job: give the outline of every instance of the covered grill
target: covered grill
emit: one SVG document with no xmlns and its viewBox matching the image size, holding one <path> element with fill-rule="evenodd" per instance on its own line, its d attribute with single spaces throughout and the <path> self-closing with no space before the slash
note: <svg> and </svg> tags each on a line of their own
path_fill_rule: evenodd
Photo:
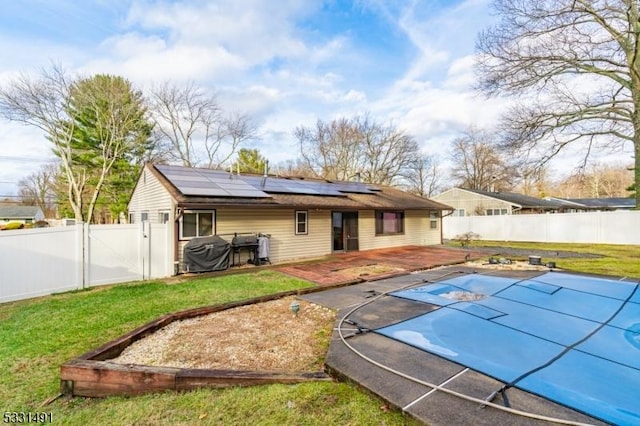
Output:
<svg viewBox="0 0 640 426">
<path fill-rule="evenodd" d="M 231 251 L 230 244 L 223 239 L 217 236 L 192 238 L 184 247 L 183 258 L 186 272 L 196 272 L 219 271 L 228 269 L 229 265 L 229 255 Z"/>
</svg>

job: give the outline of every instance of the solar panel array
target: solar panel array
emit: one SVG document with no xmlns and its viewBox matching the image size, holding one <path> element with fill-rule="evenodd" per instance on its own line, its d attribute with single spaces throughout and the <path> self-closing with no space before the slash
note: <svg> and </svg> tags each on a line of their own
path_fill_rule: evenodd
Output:
<svg viewBox="0 0 640 426">
<path fill-rule="evenodd" d="M 248 183 L 226 172 L 214 170 L 162 165 L 157 165 L 156 168 L 169 180 L 177 187 L 179 191 L 185 195 L 200 196 L 225 197 L 266 198 L 271 197 L 265 192 L 260 190 Z"/>
<path fill-rule="evenodd" d="M 164 165 L 157 165 L 156 168 L 180 190 L 184 195 L 222 197 L 270 198 L 269 193 L 292 194 L 324 196 L 343 196 L 347 193 L 374 194 L 381 190 L 364 183 L 350 182 L 312 181 L 299 179 L 281 178 L 257 176 L 233 175 L 225 171 Z"/>
</svg>

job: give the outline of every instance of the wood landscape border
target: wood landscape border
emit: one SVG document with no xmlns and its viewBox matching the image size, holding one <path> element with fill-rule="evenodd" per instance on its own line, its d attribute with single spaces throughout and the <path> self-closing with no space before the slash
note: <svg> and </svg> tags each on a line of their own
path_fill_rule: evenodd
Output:
<svg viewBox="0 0 640 426">
<path fill-rule="evenodd" d="M 247 305 L 266 302 L 286 297 L 312 293 L 326 290 L 333 287 L 340 287 L 349 284 L 340 284 L 335 286 L 315 287 L 272 294 L 244 300 L 181 311 L 162 316 L 100 347 L 71 360 L 61 366 L 60 373 L 62 394 L 69 397 L 76 396 L 92 397 L 121 396 L 129 396 L 171 390 L 177 391 L 208 387 L 218 388 L 236 386 L 247 386 L 277 383 L 291 384 L 312 381 L 329 381 L 333 379 L 323 371 L 311 372 L 284 372 L 208 369 L 194 369 L 126 364 L 119 364 L 108 360 L 118 357 L 130 345 L 173 322 L 205 315 Z"/>
</svg>

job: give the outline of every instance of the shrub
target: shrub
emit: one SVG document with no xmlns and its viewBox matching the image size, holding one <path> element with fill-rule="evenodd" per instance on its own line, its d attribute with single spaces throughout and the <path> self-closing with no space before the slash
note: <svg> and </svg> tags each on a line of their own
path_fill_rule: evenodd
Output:
<svg viewBox="0 0 640 426">
<path fill-rule="evenodd" d="M 480 235 L 472 232 L 466 232 L 466 233 L 458 235 L 454 237 L 454 240 L 460 243 L 461 247 L 465 247 L 469 246 L 469 245 L 472 240 L 476 240 L 480 238 Z"/>
</svg>

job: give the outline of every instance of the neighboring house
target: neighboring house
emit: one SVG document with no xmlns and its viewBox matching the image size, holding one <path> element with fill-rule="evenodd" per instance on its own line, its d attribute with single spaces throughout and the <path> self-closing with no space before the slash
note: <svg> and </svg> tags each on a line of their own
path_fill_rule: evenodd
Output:
<svg viewBox="0 0 640 426">
<path fill-rule="evenodd" d="M 194 237 L 216 235 L 230 241 L 234 234 L 257 233 L 270 235 L 270 260 L 274 262 L 327 255 L 333 252 L 360 250 L 409 245 L 433 245 L 442 243 L 441 212 L 450 208 L 442 204 L 389 187 L 353 182 L 334 182 L 315 179 L 233 174 L 224 171 L 176 166 L 146 164 L 135 187 L 128 206 L 130 222 L 147 221 L 173 224 L 174 260 L 180 262 L 184 245 Z"/>
<path fill-rule="evenodd" d="M 554 213 L 568 211 L 572 207 L 565 201 L 547 200 L 510 192 L 495 192 L 458 188 L 452 188 L 431 198 L 434 200 L 453 207 L 454 211 L 453 216 L 498 215 L 524 214 L 539 213 Z"/>
<path fill-rule="evenodd" d="M 41 209 L 35 206 L 0 206 L 0 226 L 13 222 L 17 222 L 26 224 L 33 223 L 44 220 L 44 215 Z"/>
<path fill-rule="evenodd" d="M 567 199 L 548 197 L 546 199 L 567 204 L 571 212 L 598 211 L 623 210 L 629 210 L 635 208 L 635 199 L 631 198 L 616 197 L 608 198 L 575 198 Z"/>
</svg>

